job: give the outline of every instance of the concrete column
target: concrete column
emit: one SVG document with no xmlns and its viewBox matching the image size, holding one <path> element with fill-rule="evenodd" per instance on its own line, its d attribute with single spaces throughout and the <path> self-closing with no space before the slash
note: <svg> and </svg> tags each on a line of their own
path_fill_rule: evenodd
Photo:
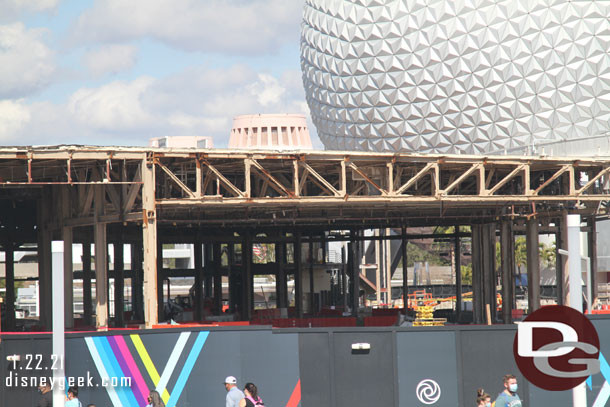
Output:
<svg viewBox="0 0 610 407">
<path fill-rule="evenodd" d="M 501 267 L 502 289 L 502 316 L 504 324 L 508 324 L 512 323 L 512 309 L 514 290 L 514 282 L 513 278 L 514 272 L 514 239 L 511 222 L 506 220 L 501 222 L 500 250 L 501 248 Z"/>
<path fill-rule="evenodd" d="M 74 279 L 73 270 L 73 231 L 71 227 L 63 227 L 62 233 L 62 237 L 64 244 L 63 262 L 64 278 L 64 322 L 66 330 L 74 328 L 74 312 L 73 283 Z"/>
<path fill-rule="evenodd" d="M 461 263 L 461 248 L 459 232 L 460 232 L 460 227 L 455 225 L 454 246 L 454 259 L 456 278 L 456 320 L 458 323 L 461 321 L 462 303 L 462 286 Z"/>
<path fill-rule="evenodd" d="M 407 232 L 406 227 L 403 226 L 401 230 L 401 237 L 402 243 L 401 247 L 402 261 L 402 268 L 403 276 L 402 280 L 403 298 L 403 307 L 406 315 L 408 307 L 408 266 L 407 247 L 408 243 L 406 235 Z"/>
<path fill-rule="evenodd" d="M 302 245 L 301 232 L 295 232 L 294 260 L 295 262 L 295 308 L 296 314 L 298 318 L 303 318 L 303 286 L 302 281 L 303 277 L 302 262 Z"/>
<path fill-rule="evenodd" d="M 275 246 L 276 268 L 276 302 L 278 308 L 285 308 L 288 306 L 287 295 L 287 281 L 286 274 L 284 269 L 285 257 L 284 255 L 285 251 L 285 243 L 281 242 L 277 242 Z M 284 233 L 280 236 L 284 237 Z"/>
<path fill-rule="evenodd" d="M 214 275 L 214 306 L 218 315 L 221 315 L 222 311 L 222 290 L 221 251 L 221 243 L 214 243 L 213 248 L 214 254 L 213 252 Z"/>
<path fill-rule="evenodd" d="M 530 314 L 540 308 L 540 277 L 539 254 L 539 225 L 537 219 L 529 219 L 526 224 L 526 239 L 527 261 L 528 291 L 528 310 Z"/>
<path fill-rule="evenodd" d="M 113 244 L 114 252 L 114 315 L 115 313 L 114 322 L 115 327 L 124 327 L 124 244 L 119 240 Z"/>
<path fill-rule="evenodd" d="M 144 302 L 145 306 L 144 310 L 146 327 L 149 328 L 158 323 L 157 270 L 157 229 L 156 216 L 155 193 L 155 175 L 154 164 L 148 164 L 146 157 L 141 163 L 143 184 L 142 191 L 143 209 L 145 217 L 143 224 L 143 246 L 144 268 Z"/>
<path fill-rule="evenodd" d="M 198 241 L 194 243 L 194 257 L 195 277 L 195 281 L 194 285 L 195 287 L 194 294 L 195 298 L 194 309 L 194 317 L 197 322 L 203 320 L 203 274 L 203 247 L 202 242 Z"/>
<path fill-rule="evenodd" d="M 92 300 L 91 277 L 91 242 L 84 242 L 82 245 L 82 259 L 83 291 L 83 304 L 84 324 L 89 327 L 92 323 Z"/>
<path fill-rule="evenodd" d="M 97 220 L 104 214 L 105 196 L 104 186 L 96 185 L 94 193 L 95 220 L 94 231 L 95 257 L 96 293 L 96 328 L 99 330 L 108 330 L 108 277 L 107 270 L 108 264 L 106 224 Z"/>
<path fill-rule="evenodd" d="M 14 250 L 13 243 L 9 241 L 4 244 L 5 258 L 5 284 L 6 291 L 5 315 L 6 330 L 10 331 L 14 331 L 16 327 L 15 308 L 15 291 L 14 258 Z"/>
</svg>

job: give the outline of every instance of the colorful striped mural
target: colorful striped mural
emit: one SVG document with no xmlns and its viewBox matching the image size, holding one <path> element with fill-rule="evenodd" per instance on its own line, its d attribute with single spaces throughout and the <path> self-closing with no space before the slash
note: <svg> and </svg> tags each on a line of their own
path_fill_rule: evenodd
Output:
<svg viewBox="0 0 610 407">
<path fill-rule="evenodd" d="M 86 337 L 84 338 L 97 370 L 103 381 L 112 378 L 129 378 L 131 382 L 131 387 L 115 387 L 109 386 L 105 388 L 114 407 L 129 406 L 146 407 L 149 388 L 154 388 L 161 396 L 167 407 L 175 407 L 178 402 L 197 359 L 207 339 L 209 332 L 203 331 L 198 333 L 171 392 L 167 387 L 171 377 L 173 377 L 178 361 L 183 353 L 192 332 L 181 332 L 168 359 L 160 375 L 139 335 L 121 336 L 123 335 Z M 136 356 L 145 368 L 152 386 L 148 387 L 147 382 L 139 368 L 125 338 L 129 338 L 136 351 Z"/>
</svg>

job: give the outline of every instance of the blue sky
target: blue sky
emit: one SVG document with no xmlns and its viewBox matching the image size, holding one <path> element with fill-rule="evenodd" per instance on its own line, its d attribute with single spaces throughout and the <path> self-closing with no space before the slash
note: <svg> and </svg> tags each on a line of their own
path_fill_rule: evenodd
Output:
<svg viewBox="0 0 610 407">
<path fill-rule="evenodd" d="M 233 116 L 241 114 L 260 113 L 301 113 L 309 116 L 302 85 L 299 63 L 299 39 L 303 0 L 0 0 L 0 145 L 59 144 L 146 145 L 149 138 L 167 135 L 212 135 L 217 147 L 226 147 Z M 310 124 L 314 146 L 321 147 L 314 130 Z"/>
</svg>

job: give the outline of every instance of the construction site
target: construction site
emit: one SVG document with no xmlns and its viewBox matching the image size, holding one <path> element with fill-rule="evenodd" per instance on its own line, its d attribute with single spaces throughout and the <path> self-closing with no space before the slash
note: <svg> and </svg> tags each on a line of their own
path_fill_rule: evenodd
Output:
<svg viewBox="0 0 610 407">
<path fill-rule="evenodd" d="M 6 290 L 2 316 L 3 330 L 50 330 L 52 268 L 60 259 L 65 279 L 66 329 L 107 329 L 111 327 L 151 327 L 174 320 L 184 323 L 235 323 L 243 321 L 281 326 L 324 326 L 328 324 L 396 324 L 416 318 L 416 307 L 428 306 L 418 323 L 509 323 L 546 303 L 564 304 L 567 300 L 566 262 L 558 252 L 567 249 L 565 223 L 567 214 L 580 214 L 589 260 L 583 278 L 592 293 L 585 299 L 591 308 L 606 274 L 596 272 L 596 222 L 607 217 L 609 161 L 601 159 L 567 159 L 543 157 L 482 156 L 299 151 L 241 151 L 195 149 L 59 146 L 45 147 L 4 148 L 0 153 L 2 249 L 4 253 Z M 27 314 L 15 306 L 18 287 L 36 282 L 36 317 L 25 324 L 16 317 Z M 541 261 L 541 235 L 551 243 L 542 244 L 552 261 Z M 27 263 L 30 274 L 18 272 Z"/>
</svg>

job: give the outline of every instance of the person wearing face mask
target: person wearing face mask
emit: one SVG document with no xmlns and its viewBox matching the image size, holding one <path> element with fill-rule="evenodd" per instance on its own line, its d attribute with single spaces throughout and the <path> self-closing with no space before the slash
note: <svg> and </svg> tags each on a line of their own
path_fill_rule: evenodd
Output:
<svg viewBox="0 0 610 407">
<path fill-rule="evenodd" d="M 522 407 L 521 399 L 517 393 L 518 388 L 516 376 L 510 374 L 506 374 L 503 379 L 503 383 L 505 388 L 504 391 L 499 394 L 495 402 L 495 407 Z"/>
<path fill-rule="evenodd" d="M 477 407 L 491 407 L 491 397 L 489 394 L 485 393 L 483 389 L 478 389 L 477 392 Z"/>
</svg>

